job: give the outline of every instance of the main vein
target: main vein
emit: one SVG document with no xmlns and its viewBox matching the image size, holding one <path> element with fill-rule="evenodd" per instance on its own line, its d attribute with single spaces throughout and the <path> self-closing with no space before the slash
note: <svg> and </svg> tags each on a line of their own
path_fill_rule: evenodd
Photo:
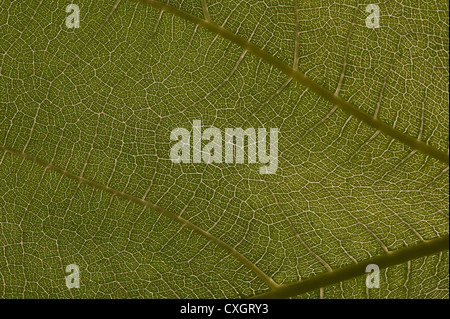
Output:
<svg viewBox="0 0 450 319">
<path fill-rule="evenodd" d="M 234 248 L 220 239 L 205 230 L 183 218 L 159 206 L 142 199 L 112 188 L 106 185 L 101 184 L 70 172 L 45 161 L 25 153 L 11 149 L 0 144 L 0 150 L 7 152 L 31 161 L 48 169 L 54 171 L 78 182 L 112 194 L 140 205 L 142 205 L 180 223 L 184 227 L 186 227 L 194 231 L 228 252 L 251 270 L 272 289 L 273 289 L 279 286 L 273 279 L 268 276 L 252 262 Z"/>
<path fill-rule="evenodd" d="M 203 27 L 240 46 L 270 64 L 277 68 L 284 73 L 320 96 L 324 98 L 350 115 L 360 120 L 375 129 L 393 138 L 418 151 L 436 159 L 448 165 L 449 163 L 449 154 L 434 147 L 393 127 L 373 116 L 367 113 L 335 94 L 320 85 L 295 68 L 286 64 L 274 56 L 242 37 L 213 22 L 209 19 L 202 19 L 177 8 L 171 6 L 154 0 L 136 0 L 142 3 L 167 12 Z"/>
<path fill-rule="evenodd" d="M 437 253 L 449 249 L 449 234 L 430 240 L 425 241 L 420 244 L 403 248 L 393 251 L 344 267 L 328 272 L 323 273 L 307 279 L 288 284 L 281 285 L 277 288 L 273 289 L 269 291 L 252 297 L 257 299 L 262 298 L 286 298 L 294 296 L 353 278 L 365 274 L 367 265 L 371 264 L 375 264 L 381 269 L 404 263 L 414 259 Z"/>
</svg>

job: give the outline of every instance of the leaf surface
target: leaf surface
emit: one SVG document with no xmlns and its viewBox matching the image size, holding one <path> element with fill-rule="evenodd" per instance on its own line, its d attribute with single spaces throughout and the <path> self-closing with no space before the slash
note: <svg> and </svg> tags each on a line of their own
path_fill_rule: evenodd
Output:
<svg viewBox="0 0 450 319">
<path fill-rule="evenodd" d="M 80 1 L 80 28 L 66 28 L 66 2 L 44 0 L 24 3 L 1 1 L 0 10 L 0 289 L 1 297 L 119 298 L 244 298 L 272 293 L 276 297 L 289 286 L 325 278 L 324 286 L 290 291 L 282 297 L 337 298 L 448 298 L 448 119 L 448 3 L 406 1 L 381 3 L 380 29 L 367 29 L 365 5 L 353 2 L 261 1 Z M 170 132 L 178 126 L 190 130 L 194 120 L 201 120 L 205 128 L 279 128 L 279 167 L 275 174 L 260 175 L 260 164 L 215 163 L 175 164 L 170 159 Z M 367 289 L 362 271 L 334 282 L 329 279 L 347 267 L 360 268 L 366 262 L 412 251 L 403 261 L 387 263 L 381 272 L 379 289 Z M 81 288 L 67 290 L 64 268 L 71 263 L 80 266 Z M 429 243 L 441 243 L 434 250 L 418 249 Z"/>
</svg>

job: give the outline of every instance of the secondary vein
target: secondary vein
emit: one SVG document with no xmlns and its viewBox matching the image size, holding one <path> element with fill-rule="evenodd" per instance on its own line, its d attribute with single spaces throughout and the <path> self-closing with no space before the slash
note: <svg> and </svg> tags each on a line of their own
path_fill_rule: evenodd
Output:
<svg viewBox="0 0 450 319">
<path fill-rule="evenodd" d="M 157 1 L 151 0 L 136 0 L 142 3 L 167 12 L 203 27 L 208 30 L 213 32 L 236 44 L 277 68 L 284 73 L 320 96 L 324 98 L 347 113 L 386 135 L 391 137 L 418 151 L 449 165 L 449 154 L 434 147 L 393 127 L 373 116 L 365 112 L 344 99 L 328 90 L 317 83 L 298 70 L 286 64 L 274 56 L 242 37 L 209 20 L 200 18 L 179 9 Z"/>
<path fill-rule="evenodd" d="M 63 175 L 78 182 L 112 194 L 140 205 L 142 205 L 167 217 L 194 231 L 228 252 L 251 270 L 272 289 L 274 289 L 279 286 L 274 280 L 267 275 L 252 262 L 234 248 L 220 239 L 187 220 L 159 206 L 121 191 L 117 190 L 105 185 L 87 179 L 81 176 L 72 173 L 66 170 L 40 159 L 26 153 L 11 149 L 3 145 L 0 145 L 0 150 L 2 150 L 9 153 L 31 161 L 45 168 Z"/>
</svg>

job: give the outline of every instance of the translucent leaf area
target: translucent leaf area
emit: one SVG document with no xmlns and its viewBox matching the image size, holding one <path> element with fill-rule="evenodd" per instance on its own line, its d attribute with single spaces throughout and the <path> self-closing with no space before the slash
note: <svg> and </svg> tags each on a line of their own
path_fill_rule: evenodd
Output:
<svg viewBox="0 0 450 319">
<path fill-rule="evenodd" d="M 79 28 L 66 26 L 68 1 L 0 1 L 0 298 L 250 298 L 307 280 L 341 269 L 447 237 L 447 246 L 380 270 L 380 288 L 368 289 L 362 272 L 348 279 L 287 296 L 298 298 L 449 298 L 449 183 L 448 160 L 449 130 L 449 1 L 380 1 L 379 28 L 368 28 L 366 3 L 347 1 L 178 0 L 174 1 L 79 0 Z M 194 120 L 201 120 L 203 128 L 278 128 L 278 168 L 274 174 L 260 174 L 261 163 L 176 163 L 168 156 L 174 143 L 169 136 L 176 127 L 191 131 Z M 76 264 L 80 271 L 80 288 L 70 290 L 66 285 L 66 266 Z M 382 121 L 384 130 L 372 125 L 369 121 Z"/>
</svg>

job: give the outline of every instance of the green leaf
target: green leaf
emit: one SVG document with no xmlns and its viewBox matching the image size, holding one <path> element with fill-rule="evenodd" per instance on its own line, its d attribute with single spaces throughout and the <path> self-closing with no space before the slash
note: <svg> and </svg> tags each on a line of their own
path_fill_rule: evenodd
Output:
<svg viewBox="0 0 450 319">
<path fill-rule="evenodd" d="M 448 76 L 448 2 L 422 2 L 380 3 L 379 29 L 366 27 L 366 4 L 353 1 L 222 1 L 79 1 L 80 24 L 78 29 L 66 27 L 68 1 L 38 1 L 22 2 L 0 1 L 0 297 L 7 298 L 244 298 L 252 297 L 347 298 L 449 298 Z M 171 132 L 176 128 L 192 129 L 194 120 L 201 120 L 203 128 L 278 128 L 278 168 L 274 174 L 260 174 L 261 163 L 175 163 L 170 160 Z M 366 288 L 365 267 L 373 262 L 380 267 L 380 288 Z M 80 287 L 67 289 L 66 266 L 76 264 L 80 273 Z"/>
</svg>

